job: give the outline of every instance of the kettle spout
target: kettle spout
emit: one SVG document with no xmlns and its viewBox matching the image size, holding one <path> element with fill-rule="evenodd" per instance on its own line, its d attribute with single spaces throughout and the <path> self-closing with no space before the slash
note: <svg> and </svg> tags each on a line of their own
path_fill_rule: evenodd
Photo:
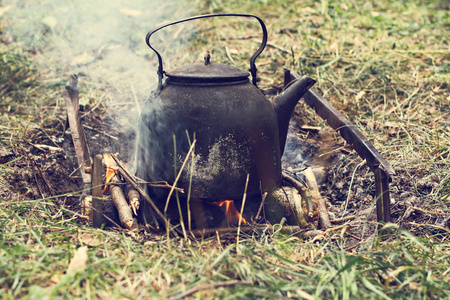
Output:
<svg viewBox="0 0 450 300">
<path fill-rule="evenodd" d="M 277 117 L 278 123 L 280 143 L 280 152 L 282 156 L 284 151 L 287 136 L 290 117 L 295 108 L 295 107 L 298 102 L 302 97 L 316 82 L 316 81 L 312 79 L 307 76 L 303 76 L 303 77 L 297 80 L 291 82 L 280 95 L 275 98 L 272 103 Z"/>
</svg>

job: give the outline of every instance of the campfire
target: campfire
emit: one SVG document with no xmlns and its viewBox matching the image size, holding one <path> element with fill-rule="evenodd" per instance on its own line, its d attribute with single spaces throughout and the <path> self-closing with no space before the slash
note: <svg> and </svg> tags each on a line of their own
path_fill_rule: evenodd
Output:
<svg viewBox="0 0 450 300">
<path fill-rule="evenodd" d="M 301 97 L 335 128 L 367 162 L 375 174 L 377 191 L 377 211 L 379 220 L 390 221 L 388 185 L 389 177 L 393 173 L 392 169 L 358 130 L 313 89 L 314 80 L 305 76 L 301 77 L 293 72 L 285 71 L 285 90 L 274 99 L 267 99 L 257 88 L 255 60 L 264 49 L 267 42 L 267 31 L 262 20 L 255 16 L 239 14 L 215 14 L 195 17 L 164 25 L 150 32 L 146 38 L 147 44 L 159 57 L 159 86 L 141 112 L 135 161 L 128 163 L 136 168 L 136 172 L 130 172 L 125 165 L 113 154 L 94 155 L 91 159 L 79 117 L 78 102 L 77 77 L 72 76 L 66 101 L 75 149 L 85 185 L 92 186 L 92 203 L 85 202 L 85 206 L 93 206 L 90 212 L 93 225 L 99 227 L 108 222 L 132 231 L 140 223 L 155 230 L 165 227 L 175 235 L 196 229 L 240 226 L 253 228 L 260 223 L 285 223 L 302 228 L 330 228 L 331 224 L 325 202 L 321 196 L 313 171 L 309 167 L 298 173 L 289 175 L 281 170 L 281 157 L 285 149 L 290 116 Z M 152 34 L 165 27 L 192 20 L 218 16 L 256 18 L 260 23 L 263 34 L 261 45 L 250 60 L 251 83 L 247 72 L 228 65 L 211 62 L 211 55 L 205 55 L 205 62 L 183 66 L 169 72 L 164 71 L 160 54 L 152 47 L 150 39 Z M 109 200 L 117 213 L 107 216 L 104 210 Z M 106 175 L 103 181 L 103 163 L 106 168 Z M 163 75 L 169 77 L 162 86 Z"/>
</svg>

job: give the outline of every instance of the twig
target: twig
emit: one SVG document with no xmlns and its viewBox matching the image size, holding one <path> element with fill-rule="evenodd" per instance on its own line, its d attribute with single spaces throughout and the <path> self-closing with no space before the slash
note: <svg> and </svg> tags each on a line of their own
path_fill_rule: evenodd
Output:
<svg viewBox="0 0 450 300">
<path fill-rule="evenodd" d="M 347 221 L 353 220 L 357 217 L 353 216 L 349 216 L 341 218 L 337 219 L 331 220 L 329 221 L 333 224 L 338 224 L 343 223 Z"/>
<path fill-rule="evenodd" d="M 37 187 L 42 198 L 43 199 L 45 199 L 46 198 L 43 193 L 39 184 L 39 182 L 36 175 L 35 169 L 35 165 L 33 163 L 33 169 L 32 167 L 34 177 L 36 184 Z M 33 212 L 35 207 L 37 203 L 36 203 L 31 212 Z"/>
<path fill-rule="evenodd" d="M 58 218 L 62 215 L 63 210 L 62 209 L 65 205 L 66 204 L 67 196 L 65 196 L 64 199 L 62 206 L 63 207 L 59 209 L 58 212 L 51 217 L 51 220 L 54 220 Z"/>
<path fill-rule="evenodd" d="M 411 225 L 422 227 L 429 227 L 445 231 L 446 232 L 450 232 L 450 229 L 448 229 L 444 227 L 432 224 L 421 224 L 413 222 L 409 222 L 410 226 Z"/>
<path fill-rule="evenodd" d="M 408 207 L 416 211 L 427 214 L 432 214 L 446 216 L 450 216 L 450 214 L 449 213 L 441 212 L 436 212 L 423 209 L 421 209 L 421 208 L 410 205 L 408 205 Z"/>
<path fill-rule="evenodd" d="M 178 233 L 176 228 L 174 228 L 161 212 L 158 208 L 154 202 L 147 194 L 142 187 L 137 184 L 134 180 L 131 175 L 123 166 L 113 153 L 111 156 L 114 160 L 118 166 L 118 170 L 128 183 L 129 183 L 141 194 L 157 215 L 159 219 L 162 223 L 167 225 L 169 230 L 174 236 L 178 237 Z"/>
<path fill-rule="evenodd" d="M 95 207 L 91 206 L 91 209 L 95 211 L 109 221 L 115 226 L 120 229 L 123 229 L 121 228 L 123 227 L 118 224 L 113 220 L 105 214 L 104 213 L 104 212 L 97 210 Z"/>
<path fill-rule="evenodd" d="M 360 166 L 361 166 L 366 163 L 366 160 L 364 160 L 356 166 L 352 174 L 352 176 L 349 185 L 348 192 L 344 207 L 343 213 L 344 215 L 347 210 L 347 209 L 351 194 L 351 191 L 352 187 L 356 172 Z"/>
<path fill-rule="evenodd" d="M 254 283 L 250 281 L 233 280 L 227 281 L 226 281 L 214 283 L 206 283 L 200 284 L 180 294 L 173 296 L 167 299 L 174 300 L 182 299 L 198 292 L 204 290 L 214 289 L 220 287 L 236 285 L 240 284 L 245 285 L 253 285 Z"/>
<path fill-rule="evenodd" d="M 47 150 L 52 151 L 56 151 L 60 152 L 64 151 L 63 149 L 59 147 L 51 146 L 43 144 L 36 144 L 28 143 L 32 146 L 41 151 Z"/>
<path fill-rule="evenodd" d="M 101 131 L 90 126 L 86 125 L 83 124 L 83 127 L 93 131 L 95 131 L 106 136 L 111 138 L 115 140 L 119 140 L 118 138 L 109 134 L 104 131 Z"/>
<path fill-rule="evenodd" d="M 174 189 L 174 190 L 184 194 L 184 189 L 174 186 L 167 184 L 169 183 L 165 181 L 149 182 L 145 181 L 135 176 L 133 176 L 136 180 L 136 182 L 141 184 L 145 184 L 151 187 L 159 188 Z"/>
<path fill-rule="evenodd" d="M 257 213 L 254 219 L 254 223 L 256 223 L 262 210 L 265 200 L 268 194 L 266 191 L 262 196 L 262 200 L 257 212 Z"/>
<path fill-rule="evenodd" d="M 360 245 L 361 243 L 361 241 L 360 241 L 355 244 L 346 248 L 344 248 L 344 251 L 348 251 L 353 249 Z"/>
<path fill-rule="evenodd" d="M 243 197 L 238 223 L 237 239 L 236 244 L 237 245 L 236 250 L 238 254 L 239 252 L 239 240 L 241 225 L 243 218 L 243 212 L 246 200 L 247 195 L 247 191 L 249 179 L 249 175 L 250 175 L 248 172 L 246 179 L 246 180 Z"/>
<path fill-rule="evenodd" d="M 113 220 L 103 213 L 104 212 L 96 211 L 100 214 L 104 216 L 103 217 L 109 221 L 114 225 L 115 225 L 118 230 L 120 230 L 126 234 L 134 240 L 135 242 L 140 243 L 140 241 L 138 241 L 133 233 L 129 231 L 124 229 Z M 96 209 L 92 207 L 93 211 L 94 210 Z"/>
<path fill-rule="evenodd" d="M 100 99 L 92 109 L 91 109 L 87 112 L 82 115 L 81 114 L 81 119 L 83 118 L 95 110 L 101 103 L 106 96 L 107 95 L 103 94 Z"/>
<path fill-rule="evenodd" d="M 30 157 L 34 166 L 37 170 L 42 179 L 48 190 L 50 195 L 53 196 L 54 196 L 50 185 L 46 179 L 39 166 L 36 161 L 33 157 Z"/>
</svg>

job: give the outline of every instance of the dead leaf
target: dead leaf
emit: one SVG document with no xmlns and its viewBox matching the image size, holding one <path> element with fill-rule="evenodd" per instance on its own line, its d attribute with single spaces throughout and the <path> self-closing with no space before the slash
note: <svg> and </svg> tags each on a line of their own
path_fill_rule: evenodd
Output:
<svg viewBox="0 0 450 300">
<path fill-rule="evenodd" d="M 55 284 L 59 284 L 61 279 L 61 275 L 59 274 L 54 274 L 50 279 L 51 282 Z"/>
<path fill-rule="evenodd" d="M 101 245 L 104 242 L 101 240 L 97 238 L 99 237 L 89 234 L 84 234 L 81 238 L 81 242 L 85 245 L 93 247 Z"/>
<path fill-rule="evenodd" d="M 355 101 L 358 102 L 360 102 L 358 101 L 362 99 L 361 98 L 365 95 L 365 91 L 360 91 L 355 97 Z"/>
<path fill-rule="evenodd" d="M 66 273 L 69 273 L 75 271 L 84 269 L 86 266 L 88 258 L 88 251 L 87 253 L 88 248 L 85 246 L 81 246 L 83 247 L 78 248 L 68 266 Z"/>
</svg>

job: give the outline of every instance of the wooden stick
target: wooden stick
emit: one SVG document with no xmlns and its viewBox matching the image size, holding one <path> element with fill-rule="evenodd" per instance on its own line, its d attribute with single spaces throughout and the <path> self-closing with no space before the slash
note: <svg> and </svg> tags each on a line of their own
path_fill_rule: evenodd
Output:
<svg viewBox="0 0 450 300">
<path fill-rule="evenodd" d="M 329 221 L 333 224 L 338 224 L 353 220 L 357 217 L 354 216 L 349 216 L 345 217 L 332 220 Z"/>
<path fill-rule="evenodd" d="M 92 199 L 92 207 L 93 205 L 92 214 L 92 226 L 96 228 L 100 228 L 105 222 L 105 220 L 100 212 L 103 212 L 102 177 L 102 158 L 103 158 L 101 154 L 97 154 L 93 156 L 92 173 L 92 187 L 91 191 Z"/>
<path fill-rule="evenodd" d="M 311 192 L 303 185 L 298 181 L 284 172 L 282 172 L 282 178 L 292 185 L 300 194 L 302 198 L 306 203 L 307 210 L 308 216 L 309 218 L 313 218 L 314 214 L 314 205 L 313 205 Z"/>
<path fill-rule="evenodd" d="M 131 174 L 127 171 L 113 153 L 111 156 L 114 160 L 118 166 L 118 170 L 127 182 L 131 184 L 144 198 L 154 211 L 159 219 L 163 224 L 167 224 L 169 228 L 168 228 L 171 233 L 172 234 L 177 237 L 179 236 L 177 229 L 172 226 L 158 208 L 154 202 L 147 194 L 141 186 L 137 184 Z"/>
<path fill-rule="evenodd" d="M 86 140 L 85 134 L 81 122 L 79 108 L 79 92 L 77 86 L 78 76 L 74 74 L 70 78 L 70 84 L 66 88 L 68 93 L 64 94 L 66 105 L 68 120 L 71 131 L 74 146 L 77 157 L 78 163 L 80 167 L 80 171 L 83 181 L 86 185 L 91 183 L 91 176 L 84 172 L 85 167 L 90 167 L 91 163 L 89 151 Z"/>
<path fill-rule="evenodd" d="M 268 194 L 269 193 L 265 192 L 264 193 L 262 196 L 262 200 L 257 212 L 256 217 L 255 215 L 254 222 L 253 221 L 254 225 L 258 220 L 259 216 L 264 205 L 265 200 Z"/>
<path fill-rule="evenodd" d="M 141 201 L 139 192 L 130 184 L 127 184 L 127 189 L 128 191 L 127 196 L 130 206 L 133 211 L 133 212 L 137 217 L 137 212 L 140 206 L 140 201 Z"/>
<path fill-rule="evenodd" d="M 174 189 L 174 190 L 184 194 L 184 189 L 174 186 L 167 184 L 169 183 L 165 181 L 151 182 L 147 182 L 135 176 L 132 177 L 136 178 L 138 184 L 139 183 L 145 184 L 148 186 L 157 188 Z"/>
<path fill-rule="evenodd" d="M 111 185 L 110 190 L 113 202 L 117 210 L 121 224 L 127 229 L 132 230 L 138 223 L 134 221 L 131 210 L 125 198 L 123 191 L 121 187 L 117 185 Z M 120 182 L 119 178 L 115 174 L 111 181 L 113 183 Z"/>
<path fill-rule="evenodd" d="M 97 154 L 93 156 L 92 179 L 92 186 L 91 190 L 93 211 L 92 209 L 92 225 L 96 228 L 100 228 L 105 222 L 103 215 L 99 212 L 103 212 L 102 189 L 102 154 Z"/>
<path fill-rule="evenodd" d="M 307 183 L 312 195 L 313 199 L 317 200 L 317 207 L 319 214 L 319 222 L 320 228 L 325 229 L 327 229 L 331 227 L 331 223 L 330 221 L 328 212 L 325 201 L 320 194 L 317 184 L 316 179 L 312 170 L 309 166 L 305 171 L 301 172 L 305 175 Z"/>
</svg>

